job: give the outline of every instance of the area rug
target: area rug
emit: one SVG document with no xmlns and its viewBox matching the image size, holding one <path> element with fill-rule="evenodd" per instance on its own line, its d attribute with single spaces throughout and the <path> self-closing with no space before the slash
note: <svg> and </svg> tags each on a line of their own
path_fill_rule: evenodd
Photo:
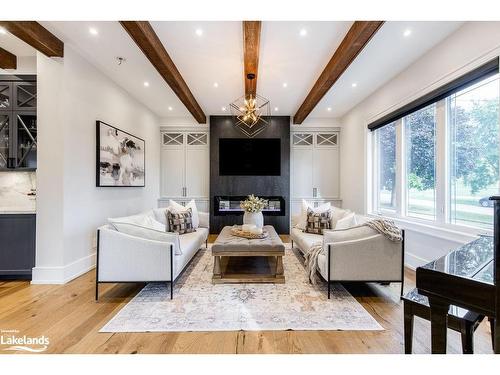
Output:
<svg viewBox="0 0 500 375">
<path fill-rule="evenodd" d="M 149 283 L 114 317 L 102 328 L 99 332 L 174 332 L 197 331 L 230 331 L 243 330 L 250 331 L 273 330 L 379 330 L 383 329 L 377 322 L 348 292 L 341 284 L 332 284 L 331 300 L 327 299 L 326 282 L 315 285 L 309 284 L 301 257 L 289 248 L 283 260 L 286 280 L 286 284 L 211 284 L 213 260 L 209 250 L 200 250 L 191 263 L 175 284 L 174 291 L 174 299 L 170 300 L 169 284 L 159 283 Z"/>
</svg>

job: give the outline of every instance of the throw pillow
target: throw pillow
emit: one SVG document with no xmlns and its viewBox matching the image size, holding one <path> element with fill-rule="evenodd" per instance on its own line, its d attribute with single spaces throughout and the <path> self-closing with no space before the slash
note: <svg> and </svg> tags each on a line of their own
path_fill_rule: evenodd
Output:
<svg viewBox="0 0 500 375">
<path fill-rule="evenodd" d="M 154 215 L 155 220 L 159 221 L 160 222 L 165 225 L 165 230 L 166 232 L 170 232 L 169 226 L 168 224 L 167 213 L 166 211 L 170 209 L 170 205 L 169 207 L 166 207 L 154 209 L 152 210 Z"/>
<path fill-rule="evenodd" d="M 182 212 L 173 212 L 173 210 L 168 210 L 167 213 L 170 231 L 180 234 L 190 233 L 195 231 L 195 228 L 193 228 L 192 217 L 192 212 L 190 207 L 186 211 Z"/>
<path fill-rule="evenodd" d="M 356 217 L 354 212 L 351 212 L 346 215 L 342 218 L 337 221 L 336 224 L 334 228 L 335 230 L 348 229 L 352 227 L 357 225 Z"/>
<path fill-rule="evenodd" d="M 346 210 L 336 207 L 332 207 L 331 210 L 331 217 L 332 225 L 331 223 L 332 228 L 335 228 L 337 221 L 341 219 L 351 212 L 350 210 Z"/>
<path fill-rule="evenodd" d="M 331 211 L 329 210 L 322 212 L 315 212 L 308 208 L 307 215 L 307 221 L 306 232 L 309 233 L 322 235 L 324 230 L 328 230 L 331 229 Z"/>
<path fill-rule="evenodd" d="M 323 213 L 330 210 L 331 206 L 330 202 L 325 203 L 317 207 L 313 207 L 313 204 L 303 199 L 302 202 L 301 212 L 300 217 L 296 225 L 297 228 L 302 230 L 306 230 L 308 218 L 308 211 L 309 209 L 316 213 Z"/>
<path fill-rule="evenodd" d="M 189 209 L 191 209 L 192 215 L 192 220 L 193 228 L 196 229 L 199 227 L 199 213 L 195 202 L 193 198 L 189 203 L 184 206 L 172 200 L 169 200 L 169 209 L 173 210 L 173 212 L 185 212 Z"/>
</svg>

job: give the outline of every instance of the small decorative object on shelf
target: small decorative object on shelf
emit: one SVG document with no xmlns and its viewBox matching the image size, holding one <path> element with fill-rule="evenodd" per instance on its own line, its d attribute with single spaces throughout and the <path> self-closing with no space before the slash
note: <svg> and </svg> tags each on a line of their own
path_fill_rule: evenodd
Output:
<svg viewBox="0 0 500 375">
<path fill-rule="evenodd" d="M 243 224 L 253 224 L 258 228 L 262 228 L 264 223 L 262 211 L 267 205 L 267 200 L 257 197 L 252 194 L 248 196 L 248 198 L 240 203 L 241 208 L 245 210 L 243 218 Z"/>
</svg>

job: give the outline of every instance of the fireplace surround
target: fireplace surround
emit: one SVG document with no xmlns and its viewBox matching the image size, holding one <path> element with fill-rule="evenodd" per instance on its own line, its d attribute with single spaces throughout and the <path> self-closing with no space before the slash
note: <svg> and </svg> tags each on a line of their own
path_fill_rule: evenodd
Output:
<svg viewBox="0 0 500 375">
<path fill-rule="evenodd" d="M 249 139 L 234 126 L 234 119 L 230 116 L 210 116 L 210 233 L 217 234 L 227 225 L 242 224 L 243 220 L 243 211 L 238 211 L 239 201 L 251 194 L 267 199 L 267 197 L 280 198 L 280 212 L 264 212 L 264 224 L 273 226 L 279 234 L 289 234 L 290 220 L 290 116 L 272 116 L 267 127 L 254 138 L 280 138 L 280 175 L 265 175 L 261 176 L 245 175 L 221 175 L 219 169 L 220 165 L 219 140 L 227 138 L 238 138 Z M 237 201 L 232 203 L 234 211 L 224 210 L 220 211 L 220 207 L 216 207 L 220 202 L 220 197 L 228 197 Z M 239 155 L 235 154 L 231 156 L 237 159 Z"/>
</svg>

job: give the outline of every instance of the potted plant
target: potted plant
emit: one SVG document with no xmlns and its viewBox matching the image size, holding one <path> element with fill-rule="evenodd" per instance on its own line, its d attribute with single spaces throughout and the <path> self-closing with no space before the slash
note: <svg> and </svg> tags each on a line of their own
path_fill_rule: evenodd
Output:
<svg viewBox="0 0 500 375">
<path fill-rule="evenodd" d="M 245 212 L 243 218 L 243 224 L 253 224 L 258 228 L 262 228 L 264 223 L 262 211 L 267 205 L 267 200 L 257 197 L 252 194 L 248 196 L 248 198 L 240 203 L 240 207 L 244 209 Z"/>
</svg>

